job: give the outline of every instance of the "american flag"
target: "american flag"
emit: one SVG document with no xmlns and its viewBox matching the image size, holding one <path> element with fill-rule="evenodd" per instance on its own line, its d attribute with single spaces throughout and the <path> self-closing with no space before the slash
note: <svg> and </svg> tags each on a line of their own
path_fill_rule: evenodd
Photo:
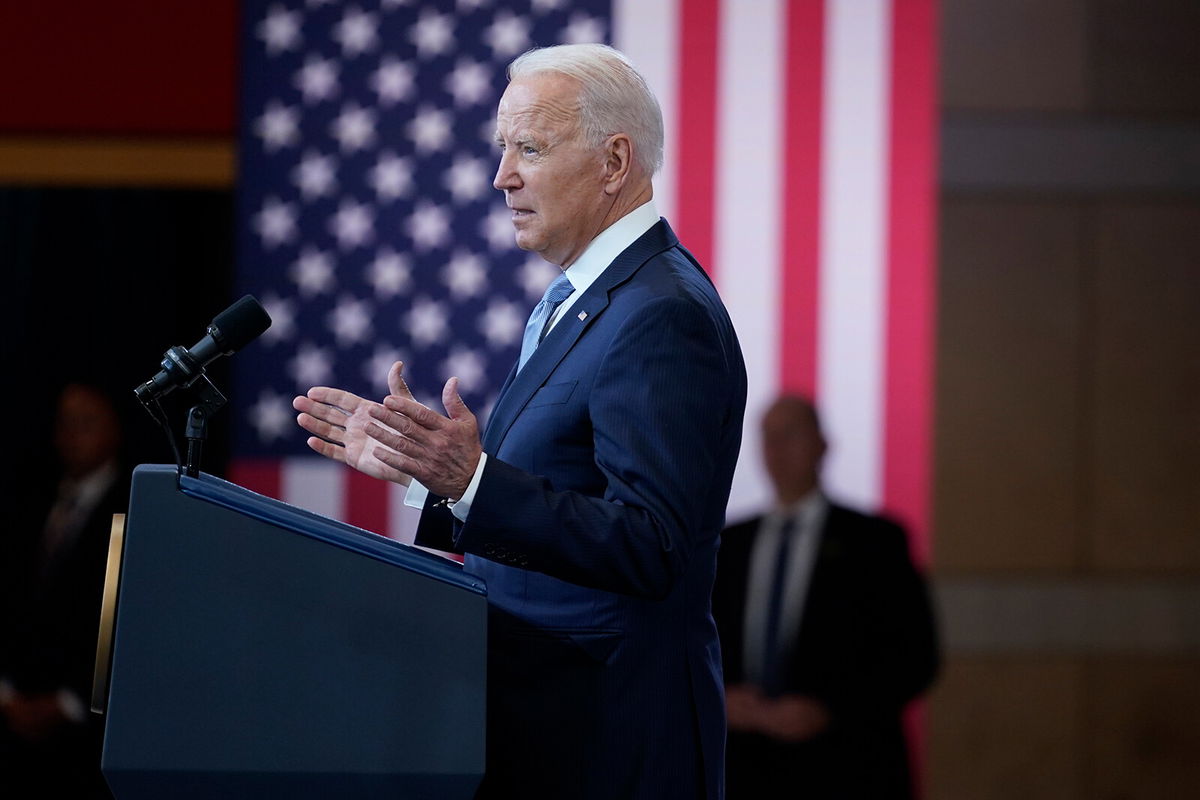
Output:
<svg viewBox="0 0 1200 800">
<path fill-rule="evenodd" d="M 658 95 L 666 124 L 666 165 L 655 181 L 658 208 L 714 277 L 738 328 L 751 384 L 743 451 L 729 510 L 732 519 L 767 504 L 770 492 L 758 458 L 758 417 L 781 389 L 808 391 L 821 406 L 832 447 L 824 476 L 834 495 L 868 508 L 884 508 L 908 523 L 919 559 L 926 554 L 932 359 L 935 9 L 933 0 L 378 0 L 253 0 L 244 4 L 238 288 L 259 296 L 275 321 L 267 336 L 234 358 L 234 481 L 395 538 L 408 538 L 413 527 L 398 490 L 309 455 L 289 402 L 314 384 L 336 385 L 376 399 L 384 394 L 387 366 L 400 357 L 418 398 L 438 409 L 443 380 L 458 374 L 468 403 L 483 419 L 515 358 L 524 321 L 555 269 L 516 249 L 501 194 L 491 189 L 493 116 L 508 61 L 531 46 L 580 41 L 608 41 L 632 57 Z"/>
</svg>

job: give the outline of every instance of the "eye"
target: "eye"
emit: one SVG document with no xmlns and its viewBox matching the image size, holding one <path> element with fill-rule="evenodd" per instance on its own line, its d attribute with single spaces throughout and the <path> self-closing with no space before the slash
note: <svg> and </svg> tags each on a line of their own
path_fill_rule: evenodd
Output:
<svg viewBox="0 0 1200 800">
<path fill-rule="evenodd" d="M 522 147 L 522 151 L 525 155 L 530 156 L 536 155 L 538 152 L 537 148 L 531 145 L 525 145 Z"/>
</svg>

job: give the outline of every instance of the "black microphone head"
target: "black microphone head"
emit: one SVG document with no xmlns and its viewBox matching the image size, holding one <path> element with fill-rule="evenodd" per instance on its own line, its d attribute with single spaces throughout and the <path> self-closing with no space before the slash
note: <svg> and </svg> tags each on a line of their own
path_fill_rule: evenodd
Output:
<svg viewBox="0 0 1200 800">
<path fill-rule="evenodd" d="M 251 295 L 247 294 L 215 317 L 207 330 L 218 342 L 224 354 L 230 354 L 240 349 L 263 333 L 271 324 L 271 318 L 259 302 Z"/>
</svg>

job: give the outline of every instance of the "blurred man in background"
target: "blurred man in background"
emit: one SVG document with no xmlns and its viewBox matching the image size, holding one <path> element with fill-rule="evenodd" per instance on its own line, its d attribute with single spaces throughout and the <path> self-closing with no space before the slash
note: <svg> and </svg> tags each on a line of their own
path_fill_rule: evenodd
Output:
<svg viewBox="0 0 1200 800">
<path fill-rule="evenodd" d="M 112 514 L 125 511 L 128 499 L 128 476 L 119 458 L 123 431 L 110 395 L 96 386 L 77 383 L 66 386 L 60 394 L 53 438 L 60 468 L 57 477 L 16 493 L 8 505 L 0 546 L 3 553 L 3 606 L 0 610 L 0 772 L 13 787 L 26 786 L 40 797 L 60 792 L 73 798 L 109 797 L 99 769 L 102 721 L 89 713 L 99 616 Z"/>
<path fill-rule="evenodd" d="M 728 528 L 722 537 L 713 607 L 722 643 L 728 714 L 727 787 L 730 800 L 776 797 L 831 798 L 910 798 L 911 783 L 900 715 L 905 705 L 931 684 L 939 664 L 935 627 L 925 584 L 910 560 L 905 532 L 895 523 L 833 504 L 820 489 L 820 464 L 827 448 L 814 406 L 799 396 L 783 396 L 769 408 L 762 422 L 763 455 L 778 501 L 770 513 Z"/>
</svg>

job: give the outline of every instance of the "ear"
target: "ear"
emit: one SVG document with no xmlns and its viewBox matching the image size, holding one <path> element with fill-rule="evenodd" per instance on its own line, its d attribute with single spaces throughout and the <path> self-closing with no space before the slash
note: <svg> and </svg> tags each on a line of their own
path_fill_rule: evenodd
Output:
<svg viewBox="0 0 1200 800">
<path fill-rule="evenodd" d="M 611 135 L 606 141 L 604 147 L 604 192 L 609 195 L 614 195 L 618 193 L 628 180 L 633 168 L 633 145 L 628 135 L 623 133 Z"/>
</svg>

